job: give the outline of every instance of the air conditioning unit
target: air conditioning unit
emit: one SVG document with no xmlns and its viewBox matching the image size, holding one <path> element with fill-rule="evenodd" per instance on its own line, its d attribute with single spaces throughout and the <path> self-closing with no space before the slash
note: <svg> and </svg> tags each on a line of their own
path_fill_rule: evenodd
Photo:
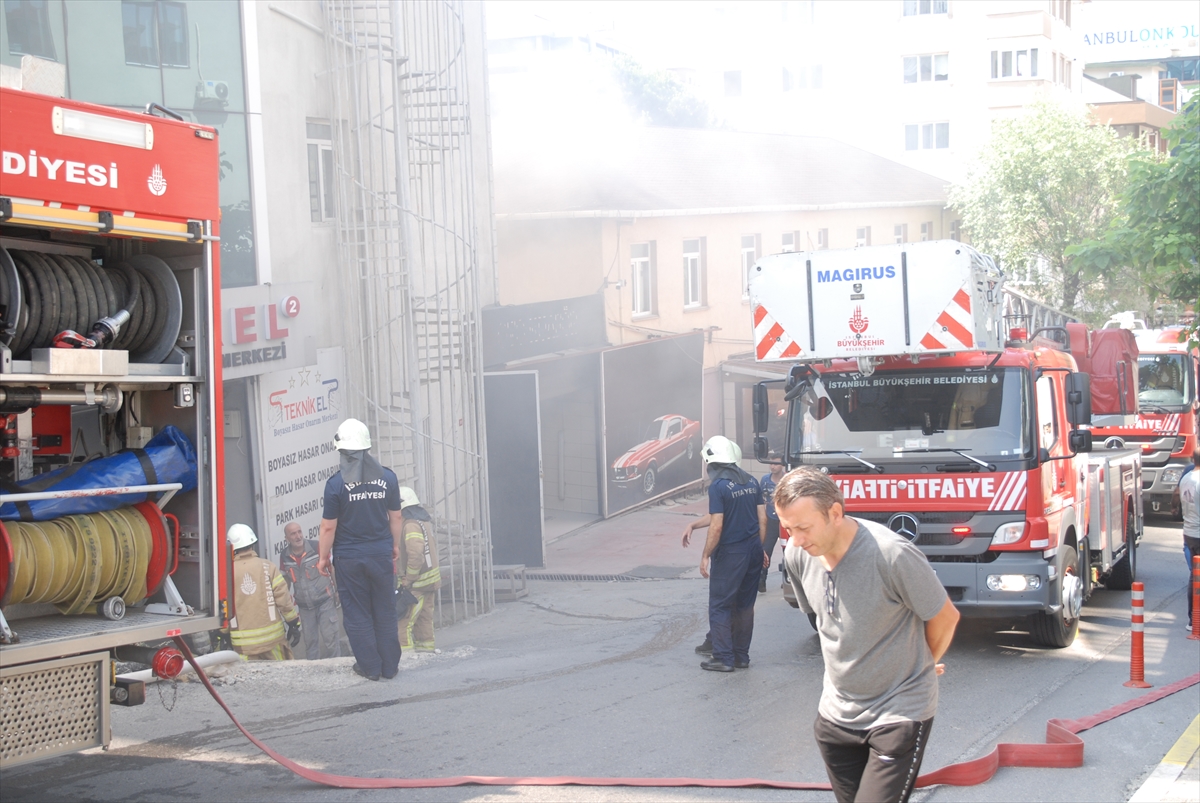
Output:
<svg viewBox="0 0 1200 803">
<path fill-rule="evenodd" d="M 228 104 L 229 90 L 229 84 L 223 81 L 205 80 L 197 83 L 196 90 L 196 101 L 206 105 L 215 105 L 224 106 Z"/>
</svg>

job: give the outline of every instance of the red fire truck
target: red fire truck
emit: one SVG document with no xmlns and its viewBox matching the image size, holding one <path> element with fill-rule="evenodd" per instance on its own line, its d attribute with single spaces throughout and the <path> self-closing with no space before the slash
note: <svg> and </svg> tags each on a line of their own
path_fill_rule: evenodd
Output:
<svg viewBox="0 0 1200 803">
<path fill-rule="evenodd" d="M 881 523 L 914 542 L 927 556 L 956 606 L 967 616 L 1029 618 L 1033 639 L 1048 646 L 1067 647 L 1077 634 L 1080 610 L 1097 582 L 1128 590 L 1136 569 L 1136 544 L 1142 529 L 1140 453 L 1130 448 L 1090 452 L 1093 399 L 1098 412 L 1137 407 L 1134 379 L 1137 351 L 1132 335 L 1120 330 L 1091 332 L 1077 323 L 1035 332 L 1003 331 L 1003 276 L 991 259 L 954 240 L 780 255 L 758 261 L 750 282 L 757 360 L 792 363 L 786 381 L 759 383 L 754 400 L 757 457 L 780 453 L 788 466 L 817 465 L 841 486 L 850 515 Z M 762 434 L 782 407 L 788 417 L 786 444 L 769 444 Z"/>
<path fill-rule="evenodd" d="M 1200 355 L 1194 347 L 1189 353 L 1184 326 L 1174 326 L 1161 329 L 1149 329 L 1131 313 L 1123 313 L 1108 322 L 1104 327 L 1130 329 L 1136 337 L 1139 351 L 1137 380 L 1139 409 L 1136 415 L 1113 416 L 1097 421 L 1092 435 L 1107 446 L 1120 447 L 1127 445 L 1140 449 L 1142 454 L 1144 496 L 1151 512 L 1179 516 L 1178 485 L 1196 447 L 1200 402 L 1197 391 L 1200 374 Z"/>
<path fill-rule="evenodd" d="M 0 768 L 110 743 L 110 704 L 134 705 L 144 699 L 143 685 L 115 680 L 115 660 L 146 662 L 164 677 L 180 671 L 180 654 L 151 644 L 220 628 L 226 619 L 221 602 L 228 574 L 223 538 L 221 409 L 218 318 L 219 144 L 213 128 L 149 113 L 141 114 L 8 89 L 0 89 L 0 473 Z"/>
</svg>

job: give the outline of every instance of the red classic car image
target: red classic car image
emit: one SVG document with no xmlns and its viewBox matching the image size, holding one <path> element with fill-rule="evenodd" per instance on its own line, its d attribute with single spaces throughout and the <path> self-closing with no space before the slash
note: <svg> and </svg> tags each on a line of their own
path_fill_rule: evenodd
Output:
<svg viewBox="0 0 1200 803">
<path fill-rule="evenodd" d="M 614 461 L 612 468 L 614 484 L 624 487 L 638 482 L 646 495 L 651 495 L 654 491 L 659 474 L 669 465 L 682 458 L 690 462 L 695 456 L 699 447 L 700 423 L 679 415 L 667 415 L 654 419 L 647 429 L 645 440 L 631 448 Z"/>
</svg>

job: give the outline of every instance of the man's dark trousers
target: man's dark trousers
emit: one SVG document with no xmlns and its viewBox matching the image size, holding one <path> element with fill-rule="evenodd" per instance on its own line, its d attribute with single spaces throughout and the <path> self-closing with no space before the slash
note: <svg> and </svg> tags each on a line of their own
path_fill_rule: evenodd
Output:
<svg viewBox="0 0 1200 803">
<path fill-rule="evenodd" d="M 908 801 L 921 766 L 933 719 L 920 722 L 906 720 L 865 730 L 847 729 L 819 715 L 814 724 L 814 734 L 826 766 L 836 800 L 840 803 L 853 803 L 857 801 Z"/>
<path fill-rule="evenodd" d="M 358 665 L 366 675 L 391 677 L 397 674 L 401 651 L 398 635 L 398 622 L 395 607 L 395 577 L 391 554 L 385 557 L 351 558 L 335 558 L 338 592 L 343 606 L 343 626 Z"/>
<path fill-rule="evenodd" d="M 733 545 L 721 545 L 711 557 L 709 587 L 710 596 L 709 603 L 710 636 L 713 648 L 713 660 L 732 666 L 737 662 L 748 662 L 754 619 L 753 607 L 758 595 L 758 585 L 763 558 L 762 545 L 757 535 L 744 542 Z"/>
</svg>

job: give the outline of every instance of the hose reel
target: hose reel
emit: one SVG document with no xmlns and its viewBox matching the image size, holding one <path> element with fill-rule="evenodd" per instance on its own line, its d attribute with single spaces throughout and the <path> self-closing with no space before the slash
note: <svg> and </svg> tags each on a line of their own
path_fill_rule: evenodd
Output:
<svg viewBox="0 0 1200 803">
<path fill-rule="evenodd" d="M 0 248 L 0 339 L 18 359 L 27 358 L 31 349 L 55 347 L 56 343 L 69 347 L 99 347 L 129 351 L 131 363 L 162 363 L 175 347 L 182 323 L 182 294 L 173 272 L 163 260 L 148 254 L 136 255 L 112 267 L 105 267 L 79 256 Z"/>
<path fill-rule="evenodd" d="M 139 604 L 157 592 L 178 564 L 178 522 L 173 542 L 164 513 L 150 501 L 129 507 L 69 516 L 41 522 L 0 521 L 0 607 L 16 604 L 52 603 L 65 615 L 92 613 L 119 620 L 128 606 Z M 174 566 L 168 566 L 168 558 L 174 552 Z"/>
</svg>

